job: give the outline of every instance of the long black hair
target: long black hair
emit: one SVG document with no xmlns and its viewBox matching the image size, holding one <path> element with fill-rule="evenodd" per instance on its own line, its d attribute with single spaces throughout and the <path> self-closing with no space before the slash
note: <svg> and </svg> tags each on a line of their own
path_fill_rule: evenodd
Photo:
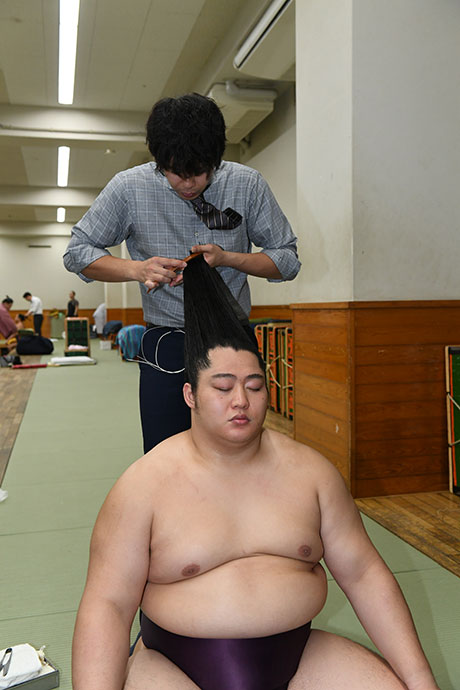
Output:
<svg viewBox="0 0 460 690">
<path fill-rule="evenodd" d="M 217 347 L 229 347 L 237 351 L 244 350 L 253 353 L 257 358 L 262 371 L 265 371 L 265 365 L 259 353 L 257 342 L 248 319 L 224 282 L 217 270 L 209 266 L 201 254 L 189 261 L 183 275 L 184 287 L 185 347 L 185 366 L 186 380 L 191 384 L 192 392 L 196 390 L 200 370 L 210 367 L 209 351 Z"/>
</svg>

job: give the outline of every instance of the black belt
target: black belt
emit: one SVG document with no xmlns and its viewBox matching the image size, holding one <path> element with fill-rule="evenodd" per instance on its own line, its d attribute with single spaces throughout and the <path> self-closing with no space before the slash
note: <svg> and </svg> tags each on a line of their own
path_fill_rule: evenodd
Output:
<svg viewBox="0 0 460 690">
<path fill-rule="evenodd" d="M 163 328 L 173 330 L 183 330 L 183 327 L 173 326 L 161 326 L 157 324 L 154 324 L 150 322 L 146 322 L 146 327 L 147 329 L 154 328 Z"/>
</svg>

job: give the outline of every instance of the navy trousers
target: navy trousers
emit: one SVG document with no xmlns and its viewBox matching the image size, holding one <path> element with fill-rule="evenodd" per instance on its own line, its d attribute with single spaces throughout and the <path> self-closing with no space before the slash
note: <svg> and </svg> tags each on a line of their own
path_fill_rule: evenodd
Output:
<svg viewBox="0 0 460 690">
<path fill-rule="evenodd" d="M 190 428 L 190 411 L 183 398 L 182 390 L 184 382 L 184 335 L 182 331 L 167 327 L 149 327 L 145 333 L 142 340 L 140 352 L 140 412 L 145 453 L 162 441 L 175 434 Z M 148 364 L 141 360 L 148 360 Z"/>
<path fill-rule="evenodd" d="M 39 335 L 41 335 L 41 332 L 43 320 L 43 314 L 33 314 L 34 332 Z"/>
</svg>

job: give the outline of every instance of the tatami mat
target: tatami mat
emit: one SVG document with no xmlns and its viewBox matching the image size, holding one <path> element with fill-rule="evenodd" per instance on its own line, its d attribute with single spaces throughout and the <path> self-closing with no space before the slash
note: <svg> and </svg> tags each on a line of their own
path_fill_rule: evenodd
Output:
<svg viewBox="0 0 460 690">
<path fill-rule="evenodd" d="M 459 578 L 393 535 L 371 520 L 364 517 L 366 528 L 384 559 L 394 573 L 408 603 L 423 647 L 432 667 L 441 690 L 458 690 L 460 674 L 460 659 L 458 655 L 460 626 L 460 582 Z M 329 587 L 328 598 L 324 608 L 314 621 L 315 627 L 346 635 L 352 639 L 374 649 L 353 611 L 351 606 L 344 594 L 328 573 Z"/>
<path fill-rule="evenodd" d="M 96 515 L 110 487 L 127 466 L 143 453 L 138 410 L 138 371 L 136 365 L 122 362 L 116 351 L 101 351 L 95 341 L 92 354 L 98 361 L 96 366 L 50 368 L 38 370 L 24 417 L 10 460 L 3 486 L 9 493 L 8 499 L 0 504 L 0 648 L 27 641 L 38 647 L 45 644 L 49 658 L 61 669 L 61 689 L 71 690 L 70 649 L 75 616 L 85 581 L 90 536 Z M 442 690 L 459 688 L 460 662 L 457 652 L 460 629 L 460 580 L 428 558 L 365 516 L 368 532 L 397 578 L 410 605 L 421 638 Z M 314 622 L 315 626 L 344 634 L 369 645 L 368 640 L 348 602 L 336 583 L 330 579 L 328 603 Z M 59 355 L 63 343 L 57 343 L 54 355 Z"/>
<path fill-rule="evenodd" d="M 97 513 L 109 489 L 124 470 L 143 453 L 138 408 L 138 370 L 136 365 L 122 362 L 116 351 L 100 351 L 97 340 L 93 345 L 94 366 L 74 366 L 39 368 L 2 487 L 10 493 L 8 499 L 0 504 L 0 548 L 1 552 L 0 587 L 0 648 L 27 641 L 38 647 L 46 644 L 46 654 L 61 670 L 61 689 L 71 690 L 70 662 L 73 627 L 86 576 L 89 540 Z M 52 356 L 61 355 L 63 342 L 57 342 Z"/>
</svg>

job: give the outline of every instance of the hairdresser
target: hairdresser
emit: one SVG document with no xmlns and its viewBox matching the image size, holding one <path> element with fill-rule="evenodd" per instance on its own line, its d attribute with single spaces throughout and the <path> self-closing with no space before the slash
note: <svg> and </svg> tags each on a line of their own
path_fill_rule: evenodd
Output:
<svg viewBox="0 0 460 690">
<path fill-rule="evenodd" d="M 258 172 L 243 165 L 222 160 L 225 147 L 225 123 L 221 112 L 213 100 L 195 93 L 175 98 L 164 98 L 155 104 L 147 121 L 147 144 L 155 161 L 120 172 L 104 188 L 88 211 L 75 226 L 64 259 L 64 266 L 87 282 L 94 280 L 110 282 L 137 281 L 140 285 L 144 315 L 147 327 L 140 350 L 140 406 L 145 452 L 167 437 L 190 427 L 190 412 L 183 400 L 183 298 L 182 271 L 187 267 L 184 260 L 190 253 L 201 252 L 210 266 L 216 267 L 243 311 L 249 316 L 251 303 L 247 275 L 257 276 L 275 282 L 294 279 L 300 269 L 295 235 L 266 182 Z M 125 239 L 130 259 L 112 257 L 107 248 L 121 244 Z M 252 252 L 253 244 L 262 250 Z"/>
</svg>

